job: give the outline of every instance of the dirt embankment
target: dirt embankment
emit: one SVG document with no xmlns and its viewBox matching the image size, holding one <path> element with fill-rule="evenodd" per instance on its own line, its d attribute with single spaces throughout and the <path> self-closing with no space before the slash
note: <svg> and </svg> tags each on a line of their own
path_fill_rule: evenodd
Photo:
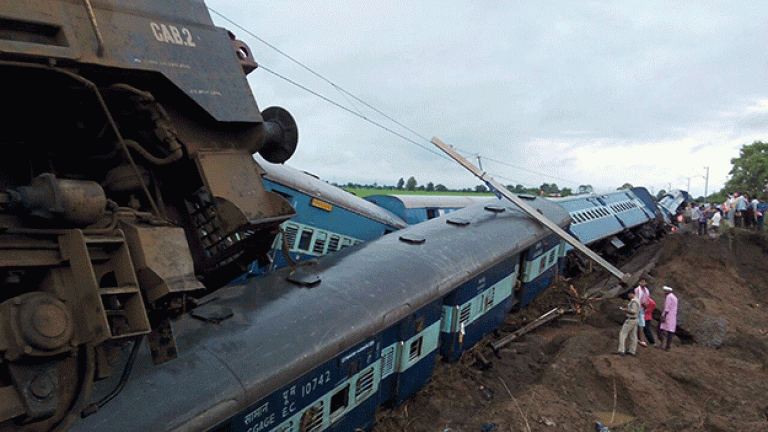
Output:
<svg viewBox="0 0 768 432">
<path fill-rule="evenodd" d="M 609 424 L 611 432 L 690 431 L 768 431 L 768 236 L 747 231 L 732 230 L 714 239 L 687 234 L 668 235 L 659 245 L 651 245 L 632 259 L 638 269 L 655 253 L 659 261 L 647 274 L 652 297 L 663 307 L 662 285 L 673 286 L 680 301 L 679 330 L 670 351 L 639 347 L 637 357 L 613 355 L 623 317 L 616 311 L 626 300 L 607 299 L 585 304 L 580 315 L 571 315 L 543 327 L 506 346 L 496 357 L 486 343 L 500 338 L 493 334 L 464 355 L 458 364 L 438 364 L 433 378 L 413 399 L 378 416 L 374 432 L 407 431 L 419 432 L 522 431 L 530 432 L 595 431 L 596 420 Z M 510 315 L 501 332 L 513 331 L 552 307 L 570 304 L 569 284 L 582 293 L 596 283 L 598 275 L 592 274 L 581 278 L 557 282 L 524 313 Z M 480 357 L 490 360 L 493 367 L 484 371 Z M 659 321 L 652 321 L 654 331 Z"/>
</svg>

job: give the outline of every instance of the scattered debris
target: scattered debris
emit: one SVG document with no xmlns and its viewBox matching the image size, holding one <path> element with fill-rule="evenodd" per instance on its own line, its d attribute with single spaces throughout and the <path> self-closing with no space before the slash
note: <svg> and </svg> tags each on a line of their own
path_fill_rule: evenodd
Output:
<svg viewBox="0 0 768 432">
<path fill-rule="evenodd" d="M 597 432 L 611 432 L 609 428 L 603 425 L 599 422 L 596 422 L 595 427 Z"/>
<path fill-rule="evenodd" d="M 663 309 L 662 285 L 674 286 L 680 301 L 690 308 L 689 321 L 676 336 L 669 351 L 641 347 L 635 357 L 609 355 L 615 349 L 623 316 L 610 317 L 608 312 L 627 302 L 607 295 L 585 299 L 585 292 L 607 278 L 598 271 L 567 280 L 561 278 L 524 310 L 510 314 L 497 335 L 490 335 L 452 365 L 437 361 L 432 379 L 417 395 L 395 408 L 379 412 L 372 432 L 446 432 L 477 431 L 490 422 L 498 425 L 496 432 L 541 432 L 565 430 L 578 432 L 595 431 L 597 422 L 612 431 L 695 432 L 710 430 L 767 431 L 768 409 L 765 397 L 768 392 L 768 341 L 766 334 L 768 286 L 768 237 L 744 230 L 730 230 L 715 239 L 688 234 L 670 234 L 657 244 L 637 250 L 632 261 L 618 263 L 624 272 L 646 276 L 658 309 Z M 494 359 L 490 345 L 532 323 L 551 310 L 558 308 L 580 310 L 580 314 L 567 315 L 568 323 L 558 319 L 514 339 Z M 481 385 L 494 397 L 488 401 L 478 389 Z M 493 368 L 485 368 L 482 358 L 493 360 Z M 658 317 L 649 323 L 654 331 L 658 325 Z M 658 257 L 654 268 L 647 265 L 653 257 Z M 558 423 L 549 427 L 544 419 Z"/>
<path fill-rule="evenodd" d="M 481 432 L 494 432 L 498 430 L 498 426 L 500 426 L 496 423 L 490 423 L 490 422 L 482 425 L 480 429 Z"/>
</svg>

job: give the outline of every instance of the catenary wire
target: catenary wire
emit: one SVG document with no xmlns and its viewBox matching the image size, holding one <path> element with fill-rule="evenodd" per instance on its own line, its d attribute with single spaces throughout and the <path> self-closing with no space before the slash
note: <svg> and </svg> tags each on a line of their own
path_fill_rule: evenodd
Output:
<svg viewBox="0 0 768 432">
<path fill-rule="evenodd" d="M 328 84 L 338 91 L 348 100 L 347 95 L 388 120 L 426 142 L 431 142 L 428 138 L 346 90 L 302 63 L 241 25 L 235 22 L 216 10 L 209 7 L 210 11 L 232 25 L 260 42 L 291 61 Z M 289 83 L 300 88 L 345 111 L 425 150 L 448 161 L 453 161 L 449 157 L 435 151 L 400 133 L 391 128 L 371 119 L 359 112 L 342 105 L 295 81 L 260 64 L 260 68 Z M 503 162 L 495 159 L 482 156 L 482 159 L 545 177 L 577 184 L 578 182 L 560 178 Z M 494 173 L 488 172 L 492 176 L 514 182 L 523 183 Z M 477 155 L 477 153 L 453 147 L 458 151 L 470 155 Z"/>
</svg>

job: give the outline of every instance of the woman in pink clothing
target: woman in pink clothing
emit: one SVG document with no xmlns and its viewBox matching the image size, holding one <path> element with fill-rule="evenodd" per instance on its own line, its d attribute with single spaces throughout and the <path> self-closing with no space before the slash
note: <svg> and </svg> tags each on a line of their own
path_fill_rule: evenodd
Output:
<svg viewBox="0 0 768 432">
<path fill-rule="evenodd" d="M 666 350 L 670 350 L 671 340 L 676 328 L 676 323 L 678 304 L 678 298 L 674 295 L 672 287 L 664 286 L 663 289 L 666 294 L 665 302 L 661 317 L 661 323 L 659 329 L 659 343 L 658 347 Z M 666 337 L 666 343 L 664 343 L 664 337 Z"/>
</svg>

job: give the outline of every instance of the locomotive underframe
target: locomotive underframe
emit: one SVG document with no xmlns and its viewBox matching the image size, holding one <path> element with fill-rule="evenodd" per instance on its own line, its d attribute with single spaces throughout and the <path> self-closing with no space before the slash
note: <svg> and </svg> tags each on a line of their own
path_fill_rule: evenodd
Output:
<svg viewBox="0 0 768 432">
<path fill-rule="evenodd" d="M 84 407 L 93 382 L 123 372 L 111 370 L 116 356 L 127 344 L 148 335 L 155 363 L 175 358 L 175 343 L 167 320 L 195 306 L 195 298 L 222 286 L 244 272 L 252 261 L 264 261 L 280 224 L 295 215 L 293 207 L 279 195 L 265 190 L 261 180 L 263 173 L 251 153 L 270 145 L 284 157 L 289 156 L 296 129 L 285 111 L 277 112 L 278 123 L 223 123 L 215 120 L 159 74 L 137 73 L 102 66 L 32 61 L 26 56 L 14 56 L 9 60 L 0 60 L 6 105 L 11 108 L 0 144 L 8 156 L 0 160 L 0 401 L 0 429 L 47 430 L 67 424 L 82 413 L 97 410 L 98 406 Z"/>
</svg>

